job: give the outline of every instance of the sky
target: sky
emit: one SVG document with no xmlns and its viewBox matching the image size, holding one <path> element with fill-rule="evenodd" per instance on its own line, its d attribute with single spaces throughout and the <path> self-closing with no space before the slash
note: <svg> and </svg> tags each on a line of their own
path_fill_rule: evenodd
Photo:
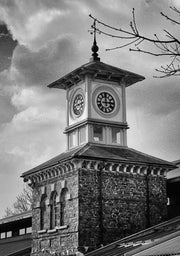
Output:
<svg viewBox="0 0 180 256">
<path fill-rule="evenodd" d="M 55 156 L 66 150 L 66 139 L 63 133 L 66 124 L 65 91 L 47 88 L 48 84 L 83 64 L 88 62 L 91 56 L 92 36 L 88 31 L 93 23 L 88 14 L 91 14 L 104 22 L 117 27 L 128 28 L 132 15 L 132 8 L 135 8 L 138 26 L 141 32 L 153 37 L 154 32 L 161 36 L 164 28 L 176 33 L 178 27 L 172 24 L 160 15 L 160 11 L 171 13 L 169 6 L 173 5 L 180 8 L 180 1 L 176 0 L 65 0 L 0 0 L 0 218 L 4 213 L 6 207 L 11 207 L 17 195 L 22 191 L 24 184 L 20 177 L 22 173 Z M 144 81 L 134 84 L 127 89 L 127 118 L 130 128 L 128 132 L 128 146 L 148 154 L 170 161 L 180 159 L 180 77 L 172 77 L 164 79 L 159 79 L 152 77 L 159 74 L 154 69 L 169 62 L 167 58 L 158 58 L 133 52 L 129 52 L 128 47 L 113 51 L 106 51 L 104 49 L 120 45 L 122 41 L 106 37 L 100 34 L 97 39 L 101 61 L 136 73 L 147 77 Z"/>
</svg>

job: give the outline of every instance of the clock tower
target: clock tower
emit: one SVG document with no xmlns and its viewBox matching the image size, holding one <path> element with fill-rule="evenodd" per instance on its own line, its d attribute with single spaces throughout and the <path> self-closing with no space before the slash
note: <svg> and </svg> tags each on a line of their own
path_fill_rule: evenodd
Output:
<svg viewBox="0 0 180 256">
<path fill-rule="evenodd" d="M 33 188 L 32 231 L 33 243 L 31 256 L 60 255 L 75 255 L 77 251 L 87 252 L 158 223 L 166 219 L 166 172 L 176 167 L 171 163 L 127 147 L 127 133 L 128 125 L 126 119 L 126 87 L 143 80 L 143 76 L 101 62 L 98 56 L 98 48 L 94 32 L 94 41 L 92 49 L 92 57 L 90 61 L 49 85 L 49 88 L 66 89 L 67 121 L 65 131 L 67 138 L 67 150 L 46 162 L 22 174 L 23 179 Z"/>
<path fill-rule="evenodd" d="M 67 125 L 65 129 L 65 132 L 67 136 L 67 150 L 75 148 L 89 142 L 97 144 L 114 146 L 127 146 L 127 133 L 128 125 L 126 119 L 126 87 L 143 80 L 144 77 L 125 70 L 120 69 L 101 62 L 97 52 L 98 48 L 95 40 L 92 48 L 93 55 L 89 62 L 49 85 L 50 88 L 66 89 L 67 120 Z"/>
</svg>

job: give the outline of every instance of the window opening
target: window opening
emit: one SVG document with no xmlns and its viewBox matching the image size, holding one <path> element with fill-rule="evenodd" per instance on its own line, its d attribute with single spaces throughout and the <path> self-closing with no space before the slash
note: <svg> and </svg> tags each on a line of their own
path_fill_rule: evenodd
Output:
<svg viewBox="0 0 180 256">
<path fill-rule="evenodd" d="M 7 238 L 12 237 L 12 231 L 8 231 L 7 234 Z"/>
<path fill-rule="evenodd" d="M 25 228 L 19 230 L 19 235 L 23 235 L 27 232 L 25 232 Z"/>
<path fill-rule="evenodd" d="M 98 125 L 94 125 L 96 126 L 93 126 L 93 140 L 97 142 L 99 142 L 103 141 L 103 127 Z"/>
<path fill-rule="evenodd" d="M 32 227 L 28 227 L 27 229 L 26 227 L 26 232 L 27 234 L 32 233 Z"/>
<path fill-rule="evenodd" d="M 50 209 L 50 229 L 52 229 L 56 227 L 57 226 L 58 212 L 58 207 L 56 201 L 57 195 L 58 194 L 54 191 L 51 196 Z"/>
<path fill-rule="evenodd" d="M 70 133 L 69 136 L 69 147 L 71 148 L 77 146 L 77 138 L 76 131 L 74 131 Z"/>
<path fill-rule="evenodd" d="M 69 189 L 65 188 L 63 189 L 62 190 L 60 200 L 60 225 L 63 226 L 65 225 L 65 216 L 66 206 L 67 200 L 68 190 Z"/>
<path fill-rule="evenodd" d="M 121 142 L 121 138 L 120 129 L 118 128 L 112 127 L 112 143 L 115 143 L 120 144 Z"/>
<path fill-rule="evenodd" d="M 40 208 L 40 228 L 42 231 L 45 227 L 45 221 L 46 207 L 46 195 L 43 195 L 41 199 Z"/>
<path fill-rule="evenodd" d="M 81 144 L 85 142 L 86 140 L 86 127 L 84 126 L 80 128 L 79 129 L 79 144 Z"/>
<path fill-rule="evenodd" d="M 6 237 L 6 233 L 4 232 L 0 234 L 1 235 L 1 239 L 7 238 Z"/>
</svg>

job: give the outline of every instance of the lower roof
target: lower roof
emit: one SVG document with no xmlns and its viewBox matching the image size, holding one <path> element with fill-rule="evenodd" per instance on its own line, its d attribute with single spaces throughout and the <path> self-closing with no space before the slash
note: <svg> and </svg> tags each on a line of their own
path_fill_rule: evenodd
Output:
<svg viewBox="0 0 180 256">
<path fill-rule="evenodd" d="M 159 243 L 155 242 L 155 241 L 147 248 L 141 248 L 142 250 L 138 252 L 138 251 L 130 255 L 132 255 L 141 256 L 158 255 L 164 255 L 168 256 L 173 255 L 180 255 L 180 233 L 174 233 L 174 237 L 170 237 L 166 239 L 165 238 L 167 237 L 164 237 L 164 241 L 161 241 L 160 239 Z"/>
<path fill-rule="evenodd" d="M 30 211 L 26 211 L 28 212 L 25 212 L 11 216 L 1 219 L 0 220 L 0 232 L 12 231 L 13 230 L 24 228 L 31 227 L 32 225 L 32 212 Z"/>
<path fill-rule="evenodd" d="M 157 256 L 164 255 L 168 256 L 173 255 L 180 255 L 180 216 L 169 220 L 154 226 L 145 230 L 143 230 L 130 236 L 126 237 L 108 245 L 93 251 L 87 254 L 87 256 L 123 256 L 121 255 L 128 256 Z"/>
<path fill-rule="evenodd" d="M 120 163 L 145 164 L 152 165 L 161 166 L 168 169 L 174 169 L 177 167 L 174 163 L 163 160 L 147 154 L 138 151 L 129 147 L 113 146 L 102 145 L 94 143 L 88 143 L 81 146 L 71 150 L 65 152 L 43 163 L 36 167 L 31 169 L 28 171 L 23 173 L 21 177 L 25 177 L 25 176 L 55 165 L 72 158 L 88 159 L 92 159 L 104 161 L 111 161 Z"/>
<path fill-rule="evenodd" d="M 4 239 L 0 241 L 0 255 L 5 256 L 23 255 L 26 255 L 24 254 L 19 254 L 21 253 L 31 251 L 31 249 L 32 239 L 30 234 L 26 235 L 24 235 L 20 237 L 15 237 Z"/>
<path fill-rule="evenodd" d="M 24 219 L 27 219 L 32 217 L 32 211 L 30 210 L 28 211 L 27 211 L 17 214 L 5 217 L 5 218 L 0 219 L 0 225 L 8 223 L 11 223 L 16 221 L 16 222 L 20 221 Z"/>
</svg>

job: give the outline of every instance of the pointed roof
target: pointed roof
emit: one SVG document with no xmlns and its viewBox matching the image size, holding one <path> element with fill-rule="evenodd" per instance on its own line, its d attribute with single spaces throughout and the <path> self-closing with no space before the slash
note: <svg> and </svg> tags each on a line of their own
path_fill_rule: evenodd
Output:
<svg viewBox="0 0 180 256">
<path fill-rule="evenodd" d="M 77 83 L 83 80 L 84 76 L 87 74 L 91 75 L 97 79 L 105 80 L 106 81 L 119 82 L 123 80 L 125 83 L 126 87 L 127 87 L 137 82 L 141 81 L 145 79 L 146 78 L 142 76 L 131 72 L 126 70 L 121 69 L 110 65 L 99 61 L 92 61 L 83 65 L 71 72 L 59 79 L 48 85 L 49 88 L 51 88 L 66 89 L 70 87 L 75 83 Z"/>
<path fill-rule="evenodd" d="M 22 174 L 22 177 L 25 177 L 27 175 L 32 174 L 36 172 L 53 166 L 73 158 L 86 159 L 91 159 L 103 161 L 105 160 L 117 163 L 140 164 L 146 164 L 154 166 L 159 166 L 164 167 L 170 169 L 174 169 L 177 167 L 173 163 L 148 155 L 131 148 L 125 147 L 115 146 L 101 145 L 93 143 L 88 143 L 86 144 L 71 150 L 63 153 L 36 167 Z"/>
</svg>

